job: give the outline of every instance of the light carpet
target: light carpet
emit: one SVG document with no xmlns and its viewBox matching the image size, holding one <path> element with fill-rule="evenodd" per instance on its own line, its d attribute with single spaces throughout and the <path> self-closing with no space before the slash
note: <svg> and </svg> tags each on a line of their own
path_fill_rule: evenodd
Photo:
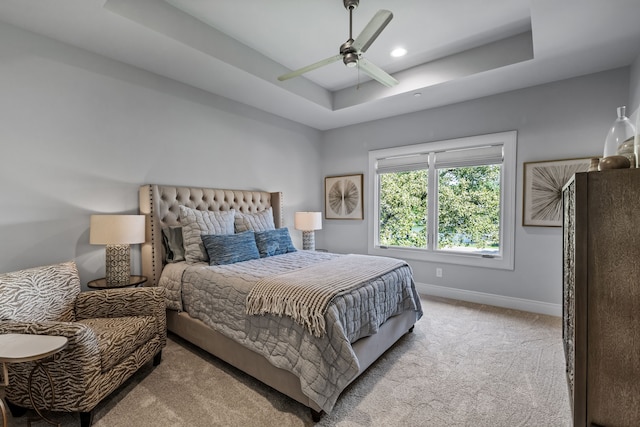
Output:
<svg viewBox="0 0 640 427">
<path fill-rule="evenodd" d="M 455 426 L 494 427 L 537 426 L 562 427 L 571 425 L 561 337 L 561 318 L 432 297 L 422 297 L 425 316 L 416 324 L 414 332 L 404 337 L 343 392 L 331 414 L 324 415 L 317 426 Z M 95 409 L 94 427 L 231 426 L 314 426 L 308 409 L 171 334 L 161 364 L 154 369 L 148 364 Z M 79 416 L 72 414 L 51 414 L 64 427 L 79 426 Z M 9 415 L 8 427 L 26 426 L 26 417 L 14 419 Z"/>
</svg>

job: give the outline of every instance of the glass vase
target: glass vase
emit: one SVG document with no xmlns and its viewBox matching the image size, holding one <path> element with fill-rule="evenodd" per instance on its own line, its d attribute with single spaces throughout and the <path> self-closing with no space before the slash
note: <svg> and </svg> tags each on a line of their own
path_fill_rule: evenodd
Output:
<svg viewBox="0 0 640 427">
<path fill-rule="evenodd" d="M 608 133 L 605 142 L 604 153 L 604 157 L 619 155 L 629 158 L 632 167 L 636 167 L 636 156 L 634 146 L 635 128 L 626 116 L 626 106 L 617 107 L 617 118 Z"/>
</svg>

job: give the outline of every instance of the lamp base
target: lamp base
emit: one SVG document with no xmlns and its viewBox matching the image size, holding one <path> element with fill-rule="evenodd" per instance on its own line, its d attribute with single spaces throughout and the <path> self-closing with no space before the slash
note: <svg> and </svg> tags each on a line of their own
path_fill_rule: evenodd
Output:
<svg viewBox="0 0 640 427">
<path fill-rule="evenodd" d="M 106 246 L 106 266 L 105 277 L 107 286 L 121 286 L 129 284 L 131 271 L 130 264 L 130 244 L 111 244 Z"/>
<path fill-rule="evenodd" d="M 303 250 L 315 250 L 315 231 L 303 231 Z"/>
</svg>

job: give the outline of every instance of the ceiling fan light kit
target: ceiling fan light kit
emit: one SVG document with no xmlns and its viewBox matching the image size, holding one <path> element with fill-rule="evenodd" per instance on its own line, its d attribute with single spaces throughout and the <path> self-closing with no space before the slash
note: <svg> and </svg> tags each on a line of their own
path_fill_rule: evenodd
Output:
<svg viewBox="0 0 640 427">
<path fill-rule="evenodd" d="M 278 80 L 282 81 L 299 76 L 303 74 L 342 59 L 343 63 L 350 68 L 357 67 L 372 78 L 385 86 L 390 87 L 398 84 L 398 81 L 390 75 L 370 62 L 366 61 L 362 56 L 392 19 L 394 14 L 387 10 L 379 10 L 369 22 L 355 40 L 352 38 L 352 14 L 359 4 L 359 0 L 343 0 L 344 7 L 349 11 L 349 39 L 339 47 L 339 54 L 286 74 L 279 76 Z"/>
<path fill-rule="evenodd" d="M 344 54 L 343 59 L 344 64 L 349 68 L 356 67 L 358 63 L 358 58 L 359 60 L 357 53 L 351 52 Z"/>
</svg>

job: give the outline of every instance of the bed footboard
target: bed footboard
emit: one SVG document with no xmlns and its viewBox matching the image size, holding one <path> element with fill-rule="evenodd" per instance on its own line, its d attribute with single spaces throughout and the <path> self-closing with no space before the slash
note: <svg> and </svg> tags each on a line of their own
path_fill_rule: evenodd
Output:
<svg viewBox="0 0 640 427">
<path fill-rule="evenodd" d="M 217 332 L 199 320 L 192 318 L 186 313 L 167 309 L 167 326 L 169 331 L 173 333 L 284 394 L 310 408 L 313 421 L 318 422 L 323 412 L 318 404 L 302 393 L 299 378 L 290 372 L 273 366 L 265 357 L 239 344 L 235 341 Z M 353 344 L 353 349 L 358 359 L 360 367 L 359 376 L 369 367 L 397 341 L 411 330 L 416 320 L 416 312 L 408 311 L 389 319 L 381 326 L 377 334 L 363 338 Z"/>
</svg>

